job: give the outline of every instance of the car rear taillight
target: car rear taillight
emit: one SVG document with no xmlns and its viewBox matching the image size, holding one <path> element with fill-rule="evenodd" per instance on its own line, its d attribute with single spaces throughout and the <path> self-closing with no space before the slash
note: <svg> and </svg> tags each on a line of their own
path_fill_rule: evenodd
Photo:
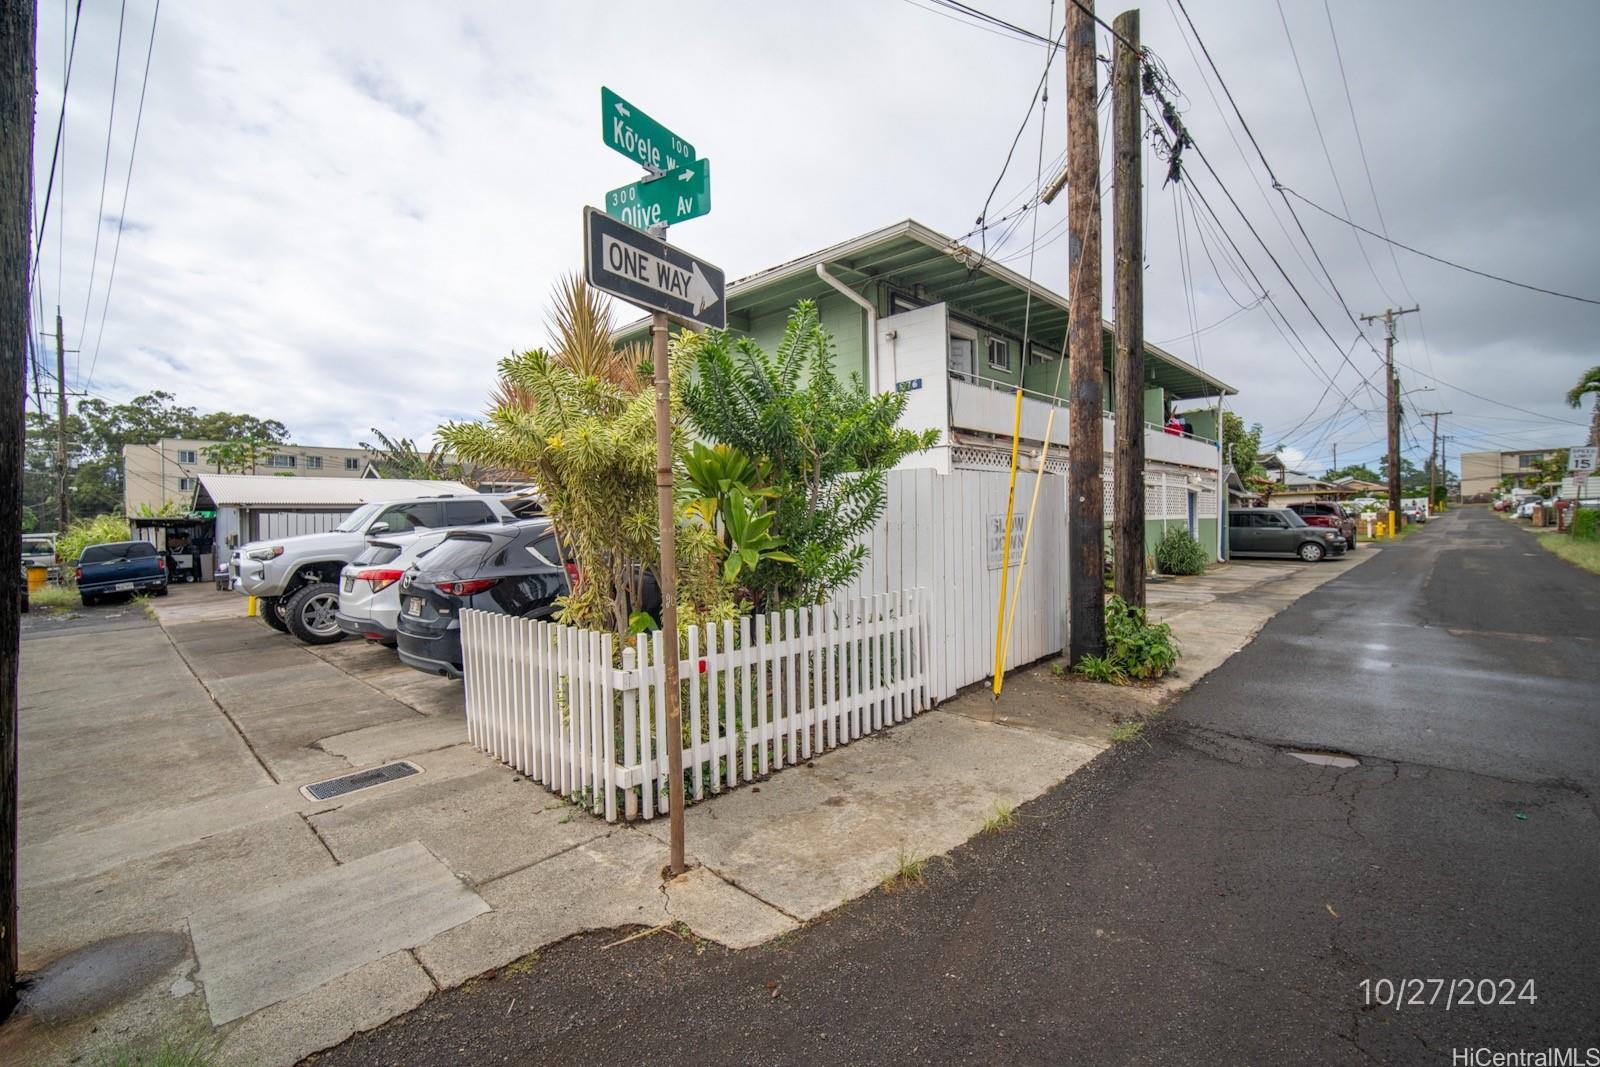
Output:
<svg viewBox="0 0 1600 1067">
<path fill-rule="evenodd" d="M 440 592 L 454 596 L 463 597 L 470 596 L 488 589 L 497 584 L 498 579 L 487 578 L 462 581 L 438 583 L 436 587 Z"/>
<path fill-rule="evenodd" d="M 157 561 L 158 569 L 162 571 L 166 571 L 166 561 L 164 557 L 157 556 Z"/>
<path fill-rule="evenodd" d="M 396 569 L 367 569 L 357 573 L 356 579 L 368 582 L 372 592 L 376 593 L 400 580 L 406 572 Z"/>
<path fill-rule="evenodd" d="M 81 566 L 75 567 L 75 581 L 81 582 L 83 575 L 83 571 Z"/>
<path fill-rule="evenodd" d="M 570 585 L 575 588 L 579 584 L 580 578 L 580 572 L 577 564 L 572 561 L 568 561 L 563 565 Z"/>
</svg>

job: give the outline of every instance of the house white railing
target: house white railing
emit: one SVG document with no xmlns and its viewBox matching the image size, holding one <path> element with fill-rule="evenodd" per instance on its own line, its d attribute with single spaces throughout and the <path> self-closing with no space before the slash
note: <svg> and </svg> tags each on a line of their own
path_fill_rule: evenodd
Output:
<svg viewBox="0 0 1600 1067">
<path fill-rule="evenodd" d="M 758 778 L 904 720 L 930 706 L 928 624 L 924 595 L 919 591 L 865 597 L 687 628 L 679 662 L 686 793 L 696 799 Z M 641 635 L 614 667 L 614 635 L 470 610 L 461 613 L 467 721 L 470 742 L 558 794 L 575 800 L 609 821 L 666 814 L 668 806 L 664 641 L 661 632 Z"/>
</svg>

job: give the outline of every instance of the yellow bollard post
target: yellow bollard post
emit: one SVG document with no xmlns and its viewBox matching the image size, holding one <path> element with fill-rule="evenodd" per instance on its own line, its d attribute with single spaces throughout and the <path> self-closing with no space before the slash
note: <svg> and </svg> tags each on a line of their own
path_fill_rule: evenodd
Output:
<svg viewBox="0 0 1600 1067">
<path fill-rule="evenodd" d="M 1396 514 L 1391 510 L 1388 515 L 1388 526 L 1387 535 L 1391 538 L 1395 536 L 1396 528 Z"/>
<path fill-rule="evenodd" d="M 257 617 L 258 613 L 258 604 L 257 599 L 254 595 L 247 597 L 247 617 Z"/>
<path fill-rule="evenodd" d="M 1003 531 L 1002 564 L 1000 575 L 1000 595 L 996 623 L 996 646 L 992 688 L 994 698 L 998 699 L 1003 685 L 1006 629 L 1005 624 L 1011 539 L 1013 522 L 1022 412 L 1023 391 L 1020 384 L 1015 393 L 1014 429 L 1011 457 L 1007 507 Z"/>
</svg>

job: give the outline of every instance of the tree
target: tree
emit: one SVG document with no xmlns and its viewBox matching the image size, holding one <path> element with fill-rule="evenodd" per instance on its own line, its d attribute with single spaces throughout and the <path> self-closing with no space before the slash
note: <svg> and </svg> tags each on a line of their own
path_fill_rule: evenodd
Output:
<svg viewBox="0 0 1600 1067">
<path fill-rule="evenodd" d="M 368 452 L 379 473 L 384 477 L 429 480 L 448 480 L 467 481 L 475 476 L 467 465 L 453 459 L 443 441 L 438 441 L 424 453 L 411 438 L 402 437 L 392 438 L 374 427 L 371 431 L 378 440 L 377 445 L 362 441 L 360 446 Z"/>
<path fill-rule="evenodd" d="M 252 436 L 217 442 L 204 448 L 201 452 L 206 463 L 215 467 L 218 473 L 255 474 L 260 464 L 267 462 L 277 451 L 277 446 L 264 438 Z"/>
<path fill-rule="evenodd" d="M 867 549 L 856 540 L 873 526 L 886 505 L 886 473 L 904 458 L 936 443 L 937 431 L 920 433 L 896 427 L 906 405 L 905 393 L 870 394 L 855 374 L 844 384 L 834 375 L 833 342 L 820 324 L 814 302 L 802 300 L 792 312 L 776 352 L 770 356 L 752 341 L 720 330 L 679 339 L 679 350 L 691 354 L 697 375 L 683 386 L 683 402 L 701 435 L 739 450 L 763 466 L 776 513 L 769 528 L 781 541 L 784 551 L 758 560 L 744 584 L 764 611 L 789 603 L 815 604 L 859 574 Z"/>
<path fill-rule="evenodd" d="M 437 432 L 440 442 L 464 459 L 535 482 L 545 497 L 545 506 L 577 564 L 581 580 L 560 602 L 560 622 L 628 636 L 632 616 L 643 606 L 643 572 L 659 566 L 655 476 L 654 394 L 638 371 L 639 350 L 615 346 L 610 301 L 571 276 L 558 285 L 552 322 L 553 347 L 530 350 L 502 359 L 496 401 L 484 423 L 448 423 Z M 680 582 L 686 568 L 705 567 L 694 538 L 679 544 Z M 675 388 L 674 439 L 681 444 L 681 397 Z M 688 360 L 675 354 L 671 377 L 680 380 Z"/>
<path fill-rule="evenodd" d="M 1246 489 L 1263 498 L 1270 498 L 1274 484 L 1260 460 L 1262 428 L 1261 423 L 1254 423 L 1247 429 L 1241 417 L 1226 409 L 1223 413 L 1223 445 L 1225 458 L 1239 476 Z"/>
<path fill-rule="evenodd" d="M 67 418 L 70 499 L 74 513 L 85 516 L 119 511 L 124 497 L 123 448 L 128 445 L 153 444 L 163 438 L 185 438 L 230 442 L 257 441 L 258 462 L 289 441 L 288 429 L 277 420 L 227 412 L 202 413 L 177 403 L 173 394 L 157 390 L 118 405 L 98 398 L 85 398 Z M 28 413 L 24 498 L 24 509 L 41 517 L 55 514 L 54 453 L 57 423 L 53 413 Z M 251 469 L 236 462 L 229 468 L 236 471 Z"/>
<path fill-rule="evenodd" d="M 1382 478 L 1378 472 L 1363 464 L 1353 464 L 1336 470 L 1331 469 L 1326 472 L 1324 479 L 1331 481 L 1347 477 L 1368 482 L 1381 482 Z"/>
<path fill-rule="evenodd" d="M 1574 409 L 1580 409 L 1584 398 L 1591 395 L 1595 398 L 1587 443 L 1591 446 L 1600 446 L 1600 366 L 1595 366 L 1585 372 L 1565 397 L 1567 404 Z"/>
</svg>

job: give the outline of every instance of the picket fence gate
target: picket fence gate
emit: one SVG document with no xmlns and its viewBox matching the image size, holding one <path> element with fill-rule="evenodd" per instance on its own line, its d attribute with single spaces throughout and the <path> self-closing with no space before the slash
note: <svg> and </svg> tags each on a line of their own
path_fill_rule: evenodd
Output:
<svg viewBox="0 0 1600 1067">
<path fill-rule="evenodd" d="M 926 596 L 918 590 L 869 596 L 687 628 L 679 665 L 681 713 L 689 734 L 684 746 L 685 790 L 695 800 L 776 771 L 899 722 L 931 706 Z M 616 668 L 614 635 L 467 609 L 461 615 L 467 725 L 471 744 L 609 821 L 652 817 L 668 812 L 664 645 L 662 632 L 639 635 L 636 648 L 624 648 Z"/>
</svg>

